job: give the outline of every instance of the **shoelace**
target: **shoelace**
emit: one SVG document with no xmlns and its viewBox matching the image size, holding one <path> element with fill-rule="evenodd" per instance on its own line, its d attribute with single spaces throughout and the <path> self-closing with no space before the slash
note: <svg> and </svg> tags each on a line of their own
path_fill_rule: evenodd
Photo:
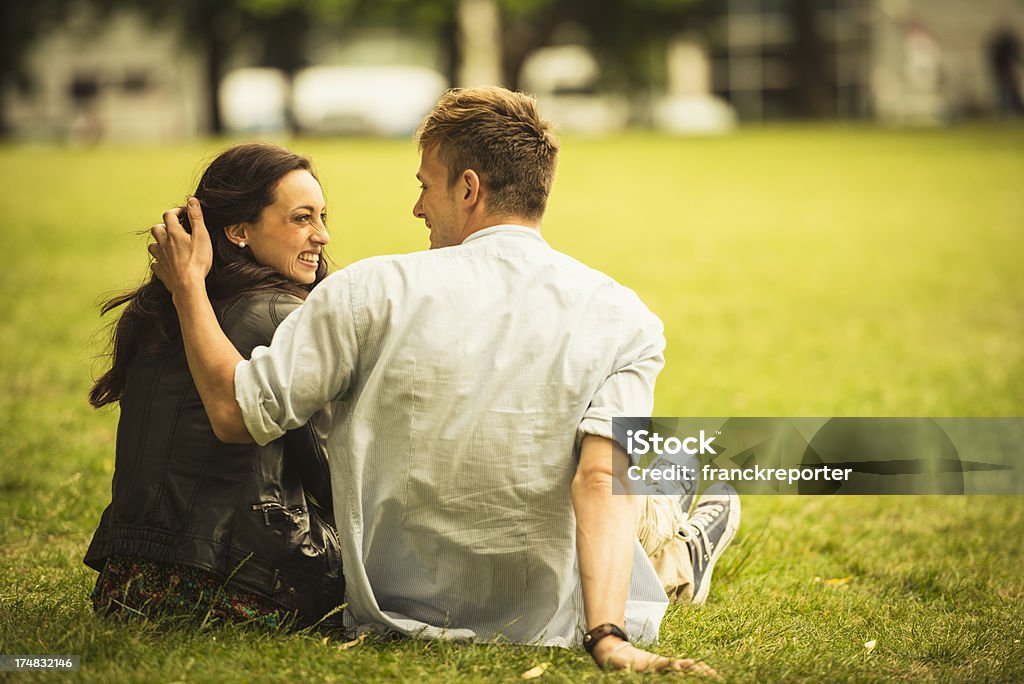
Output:
<svg viewBox="0 0 1024 684">
<path fill-rule="evenodd" d="M 702 560 L 701 569 L 704 562 L 709 561 L 714 545 L 707 535 L 707 530 L 726 509 L 725 504 L 708 502 L 695 509 L 694 513 L 682 526 L 679 533 L 685 540 L 700 547 L 698 560 Z"/>
<path fill-rule="evenodd" d="M 709 502 L 697 507 L 688 522 L 704 531 L 704 528 L 709 526 L 714 523 L 718 516 L 725 512 L 725 504 L 714 502 Z"/>
</svg>

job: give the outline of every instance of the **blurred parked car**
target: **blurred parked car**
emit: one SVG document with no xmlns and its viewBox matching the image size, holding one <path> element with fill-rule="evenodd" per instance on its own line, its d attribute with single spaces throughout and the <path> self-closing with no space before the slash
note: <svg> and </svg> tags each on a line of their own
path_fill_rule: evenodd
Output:
<svg viewBox="0 0 1024 684">
<path fill-rule="evenodd" d="M 412 133 L 448 87 L 447 81 L 438 71 L 424 67 L 408 66 L 352 67 L 318 66 L 305 69 L 295 75 L 292 91 L 292 110 L 295 123 L 302 132 L 320 134 L 364 134 L 388 136 L 403 136 Z"/>
<path fill-rule="evenodd" d="M 232 71 L 222 79 L 219 89 L 220 106 L 224 126 L 227 131 L 237 133 L 256 133 L 284 131 L 288 128 L 287 111 L 289 91 L 289 83 L 286 75 L 282 70 L 267 68 L 245 68 Z"/>
</svg>

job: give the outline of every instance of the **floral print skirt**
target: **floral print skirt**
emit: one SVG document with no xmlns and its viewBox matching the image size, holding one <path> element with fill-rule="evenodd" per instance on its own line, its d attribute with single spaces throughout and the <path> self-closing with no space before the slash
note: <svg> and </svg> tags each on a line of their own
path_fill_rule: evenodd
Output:
<svg viewBox="0 0 1024 684">
<path fill-rule="evenodd" d="M 159 562 L 135 556 L 110 556 L 99 576 L 91 596 L 94 610 L 101 614 L 119 614 L 127 616 L 177 616 L 194 617 L 203 621 L 222 620 L 250 623 L 274 629 L 288 621 L 293 615 L 260 595 L 245 591 L 206 571 L 186 566 Z"/>
</svg>

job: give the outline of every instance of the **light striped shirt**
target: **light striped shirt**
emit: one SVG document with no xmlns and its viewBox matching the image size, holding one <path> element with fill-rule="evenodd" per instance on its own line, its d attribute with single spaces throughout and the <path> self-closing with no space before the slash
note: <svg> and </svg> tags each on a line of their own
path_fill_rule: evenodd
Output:
<svg viewBox="0 0 1024 684">
<path fill-rule="evenodd" d="M 270 347 L 258 348 L 235 369 L 236 393 L 248 430 L 262 444 L 305 422 L 318 409 L 331 402 L 334 420 L 327 442 L 351 622 L 421 636 L 566 646 L 579 644 L 585 625 L 575 543 L 575 520 L 570 490 L 583 434 L 612 437 L 612 416 L 651 416 L 655 378 L 663 365 L 663 326 L 632 291 L 550 247 L 535 229 L 501 224 L 478 232 L 456 247 L 363 260 L 327 277 L 277 330 Z M 626 613 L 626 629 L 635 640 L 654 642 L 668 600 L 652 567 L 637 541 Z"/>
</svg>

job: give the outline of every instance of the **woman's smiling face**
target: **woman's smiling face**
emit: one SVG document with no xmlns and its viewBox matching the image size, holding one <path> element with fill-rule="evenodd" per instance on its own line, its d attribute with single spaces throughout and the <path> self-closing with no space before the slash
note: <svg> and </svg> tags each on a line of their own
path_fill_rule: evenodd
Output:
<svg viewBox="0 0 1024 684">
<path fill-rule="evenodd" d="M 290 280 L 302 284 L 313 284 L 323 248 L 331 241 L 326 228 L 326 210 L 322 189 L 316 179 L 307 170 L 295 170 L 282 177 L 274 191 L 275 202 L 264 209 L 258 222 L 246 225 L 239 236 L 243 239 L 257 262 L 276 270 Z"/>
</svg>

